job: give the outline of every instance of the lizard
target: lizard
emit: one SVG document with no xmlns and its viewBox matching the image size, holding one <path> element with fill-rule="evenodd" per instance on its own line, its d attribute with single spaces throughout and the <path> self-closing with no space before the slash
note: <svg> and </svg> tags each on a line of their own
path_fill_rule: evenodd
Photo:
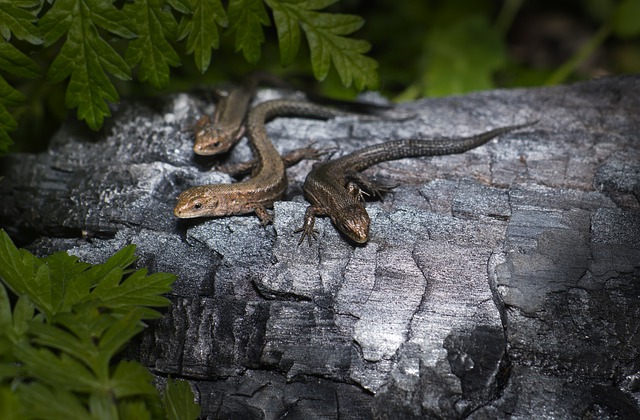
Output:
<svg viewBox="0 0 640 420">
<path fill-rule="evenodd" d="M 363 203 L 362 194 L 367 193 L 379 196 L 389 188 L 379 186 L 359 172 L 380 162 L 409 157 L 445 155 L 461 153 L 482 145 L 494 137 L 537 123 L 533 121 L 522 124 L 502 127 L 469 137 L 457 138 L 438 138 L 431 140 L 420 140 L 412 139 L 391 141 L 366 147 L 334 160 L 314 164 L 303 185 L 304 196 L 310 203 L 305 213 L 303 226 L 294 232 L 302 234 L 298 244 L 302 243 L 306 237 L 310 245 L 312 238 L 316 239 L 317 231 L 314 226 L 316 216 L 328 216 L 336 228 L 348 238 L 356 243 L 362 244 L 368 242 L 370 220 Z"/>
<path fill-rule="evenodd" d="M 283 195 L 287 187 L 287 180 L 284 161 L 268 138 L 266 133 L 265 122 L 273 117 L 286 115 L 326 119 L 342 115 L 355 115 L 349 113 L 306 102 L 287 100 L 272 100 L 260 104 L 252 109 L 247 120 L 247 132 L 252 149 L 257 160 L 257 164 L 248 180 L 230 184 L 220 184 L 191 187 L 180 194 L 173 212 L 177 218 L 185 218 L 236 215 L 255 212 L 263 224 L 272 223 L 272 216 L 265 210 Z"/>
<path fill-rule="evenodd" d="M 195 124 L 195 142 L 193 148 L 195 154 L 207 156 L 217 155 L 228 152 L 242 137 L 245 133 L 245 118 L 249 111 L 250 103 L 259 84 L 265 82 L 275 86 L 288 86 L 288 84 L 277 77 L 267 73 L 257 71 L 246 76 L 240 85 L 232 89 L 218 101 L 213 117 L 203 116 Z M 331 105 L 350 108 L 356 112 L 369 113 L 388 109 L 390 106 L 378 104 L 354 102 L 345 100 L 328 98 L 307 92 L 305 96 L 315 103 Z M 285 165 L 290 166 L 304 159 L 314 155 L 315 149 L 303 148 L 284 155 Z M 222 170 L 235 175 L 250 171 L 257 164 L 254 160 L 240 166 L 218 167 Z"/>
<path fill-rule="evenodd" d="M 241 85 L 233 89 L 218 101 L 213 118 L 206 116 L 201 117 L 196 123 L 195 141 L 193 149 L 196 154 L 208 156 L 226 152 L 243 136 L 245 130 L 244 121 L 259 80 L 258 76 L 251 75 L 246 77 Z"/>
</svg>

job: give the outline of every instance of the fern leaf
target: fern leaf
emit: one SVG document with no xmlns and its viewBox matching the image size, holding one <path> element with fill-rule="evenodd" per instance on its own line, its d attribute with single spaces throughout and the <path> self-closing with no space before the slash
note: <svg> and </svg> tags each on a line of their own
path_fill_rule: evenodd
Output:
<svg viewBox="0 0 640 420">
<path fill-rule="evenodd" d="M 16 129 L 17 127 L 17 123 L 2 103 L 5 101 L 0 101 L 0 157 L 8 152 L 9 148 L 13 143 L 8 133 Z M 0 80 L 5 81 L 0 76 Z"/>
<path fill-rule="evenodd" d="M 360 17 L 352 15 L 324 13 L 316 11 L 336 2 L 333 0 L 266 0 L 268 6 L 272 9 L 277 29 L 281 52 L 281 60 L 284 65 L 289 64 L 297 54 L 300 40 L 300 27 L 304 32 L 308 41 L 314 75 L 318 80 L 324 80 L 328 73 L 332 62 L 338 73 L 344 86 L 350 86 L 354 84 L 359 89 L 378 87 L 377 62 L 364 54 L 370 50 L 370 45 L 367 41 L 353 39 L 345 37 L 361 27 L 364 22 Z"/>
<path fill-rule="evenodd" d="M 270 26 L 270 20 L 265 8 L 262 0 L 231 0 L 228 9 L 230 25 L 230 31 L 235 34 L 236 39 L 235 44 L 235 48 L 236 52 L 241 51 L 248 62 L 255 63 L 260 59 L 261 53 L 261 45 L 265 40 L 262 26 Z"/>
<path fill-rule="evenodd" d="M 107 75 L 107 71 L 114 76 L 124 80 L 130 79 L 129 66 L 117 53 L 98 33 L 98 26 L 117 35 L 128 37 L 134 34 L 125 23 L 129 21 L 124 14 L 109 3 L 98 0 L 61 0 L 54 2 L 52 7 L 41 20 L 41 27 L 46 46 L 54 43 L 66 33 L 66 39 L 59 54 L 51 65 L 48 75 L 50 81 L 57 82 L 69 78 L 66 96 L 66 103 L 69 108 L 77 107 L 78 118 L 86 121 L 91 129 L 100 129 L 105 116 L 109 116 L 110 112 L 106 102 L 117 102 L 119 98 L 116 90 Z"/>
<path fill-rule="evenodd" d="M 130 42 L 125 55 L 126 62 L 132 67 L 139 65 L 138 76 L 140 80 L 149 82 L 154 88 L 161 88 L 167 85 L 169 81 L 170 67 L 180 66 L 180 58 L 169 41 L 176 39 L 177 23 L 171 12 L 165 9 L 163 0 L 139 0 L 125 5 L 124 12 L 130 16 L 135 16 L 135 26 L 138 37 Z"/>
<path fill-rule="evenodd" d="M 33 2 L 27 2 L 23 4 L 20 2 L 0 1 L 0 34 L 5 40 L 9 40 L 12 33 L 17 38 L 35 45 L 39 45 L 43 42 L 38 29 L 34 24 L 36 20 L 36 15 L 31 11 L 26 9 L 31 7 Z"/>
<path fill-rule="evenodd" d="M 11 115 L 6 107 L 17 105 L 24 100 L 24 96 L 16 90 L 0 75 L 0 155 L 7 154 L 9 146 L 13 143 L 8 133 L 17 128 L 17 123 Z M 37 77 L 39 74 L 39 69 L 35 62 L 17 49 L 3 38 L 0 36 L 0 69 L 19 76 L 26 77 Z"/>
<path fill-rule="evenodd" d="M 195 65 L 203 74 L 209 67 L 211 60 L 211 50 L 219 47 L 219 39 L 218 26 L 225 27 L 228 25 L 228 19 L 223 7 L 219 0 L 192 0 L 193 13 L 189 16 L 183 16 L 178 31 L 178 40 L 186 39 L 187 54 L 194 54 Z"/>
</svg>

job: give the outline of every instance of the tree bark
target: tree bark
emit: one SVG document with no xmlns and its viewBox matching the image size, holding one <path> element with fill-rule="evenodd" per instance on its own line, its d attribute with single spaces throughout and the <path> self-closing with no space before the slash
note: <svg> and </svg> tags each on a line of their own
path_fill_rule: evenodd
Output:
<svg viewBox="0 0 640 420">
<path fill-rule="evenodd" d="M 69 122 L 58 132 L 46 154 L 5 156 L 1 164 L 6 178 L 0 182 L 0 223 L 15 240 L 41 255 L 64 249 L 88 262 L 100 262 L 129 242 L 138 244 L 139 266 L 179 274 L 165 318 L 152 324 L 125 354 L 148 365 L 156 375 L 190 378 L 207 418 L 475 418 L 622 418 L 640 416 L 640 76 L 607 78 L 552 88 L 500 90 L 399 104 L 389 114 L 409 119 L 372 121 L 347 116 L 326 122 L 282 117 L 268 124 L 268 133 L 281 152 L 314 142 L 317 147 L 338 148 L 340 154 L 390 139 L 468 136 L 498 127 L 539 119 L 536 125 L 507 135 L 461 155 L 407 159 L 380 164 L 366 171 L 384 184 L 398 185 L 381 200 L 366 203 L 371 219 L 371 240 L 364 246 L 353 246 L 323 217 L 315 223 L 321 234 L 312 246 L 296 245 L 306 206 L 300 187 L 313 162 L 304 162 L 288 170 L 290 186 L 286 199 L 275 204 L 275 224 L 263 228 L 255 216 L 177 221 L 171 212 L 178 194 L 191 185 L 234 181 L 226 175 L 206 170 L 219 160 L 194 157 L 189 126 L 198 118 L 198 109 L 213 108 L 191 93 L 167 96 L 156 106 L 127 100 L 116 109 L 109 127 L 94 135 Z M 224 162 L 243 161 L 251 156 L 245 141 Z M 256 101 L 282 95 L 279 91 L 261 90 Z"/>
</svg>

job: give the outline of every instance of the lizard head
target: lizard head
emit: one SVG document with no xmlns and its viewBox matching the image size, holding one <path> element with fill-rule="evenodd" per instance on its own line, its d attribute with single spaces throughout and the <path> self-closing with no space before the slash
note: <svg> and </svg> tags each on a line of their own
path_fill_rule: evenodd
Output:
<svg viewBox="0 0 640 420">
<path fill-rule="evenodd" d="M 229 214 L 227 210 L 227 206 L 223 205 L 224 201 L 222 196 L 216 193 L 214 185 L 204 187 L 202 186 L 190 188 L 182 192 L 178 198 L 178 201 L 174 209 L 174 215 L 179 218 L 190 218 L 214 216 L 223 216 Z"/>
<path fill-rule="evenodd" d="M 209 156 L 224 153 L 232 147 L 239 135 L 238 131 L 239 127 L 231 127 L 227 125 L 219 123 L 215 123 L 210 117 L 206 116 L 199 119 L 196 124 L 195 141 L 193 149 L 196 154 Z"/>
<path fill-rule="evenodd" d="M 354 242 L 359 243 L 367 243 L 369 234 L 370 219 L 363 205 L 359 203 L 354 203 L 342 209 L 331 217 L 332 221 L 337 228 L 341 232 Z"/>
</svg>

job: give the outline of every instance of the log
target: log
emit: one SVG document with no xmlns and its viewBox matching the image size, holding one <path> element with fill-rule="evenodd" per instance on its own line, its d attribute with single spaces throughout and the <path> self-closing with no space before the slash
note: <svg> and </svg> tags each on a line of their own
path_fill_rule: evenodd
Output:
<svg viewBox="0 0 640 420">
<path fill-rule="evenodd" d="M 381 121 L 342 117 L 327 122 L 281 117 L 268 124 L 268 134 L 281 152 L 309 144 L 339 150 L 337 156 L 377 142 L 403 138 L 459 137 L 536 119 L 540 122 L 461 155 L 397 160 L 380 164 L 365 172 L 386 184 L 398 185 L 380 201 L 370 200 L 371 238 L 365 246 L 352 245 L 323 217 L 316 224 L 321 234 L 312 246 L 296 244 L 306 205 L 300 187 L 313 162 L 304 162 L 288 170 L 290 186 L 286 197 L 274 205 L 275 224 L 264 228 L 254 215 L 179 221 L 171 214 L 178 193 L 192 185 L 235 181 L 228 176 L 208 169 L 216 163 L 243 161 L 251 156 L 245 140 L 224 159 L 194 157 L 190 129 L 201 108 L 211 112 L 213 107 L 196 94 L 167 95 L 154 104 L 129 99 L 113 109 L 114 117 L 100 133 L 89 133 L 73 121 L 62 126 L 45 154 L 12 154 L 2 159 L 0 224 L 16 241 L 41 255 L 64 249 L 88 262 L 99 263 L 126 244 L 137 244 L 138 266 L 179 275 L 170 298 L 174 304 L 127 349 L 126 356 L 142 361 L 159 377 L 187 377 L 197 391 L 204 418 L 490 418 L 631 418 L 640 414 L 640 76 L 623 76 L 547 88 L 497 90 L 399 104 Z M 256 102 L 286 95 L 286 91 L 260 90 Z"/>
</svg>

